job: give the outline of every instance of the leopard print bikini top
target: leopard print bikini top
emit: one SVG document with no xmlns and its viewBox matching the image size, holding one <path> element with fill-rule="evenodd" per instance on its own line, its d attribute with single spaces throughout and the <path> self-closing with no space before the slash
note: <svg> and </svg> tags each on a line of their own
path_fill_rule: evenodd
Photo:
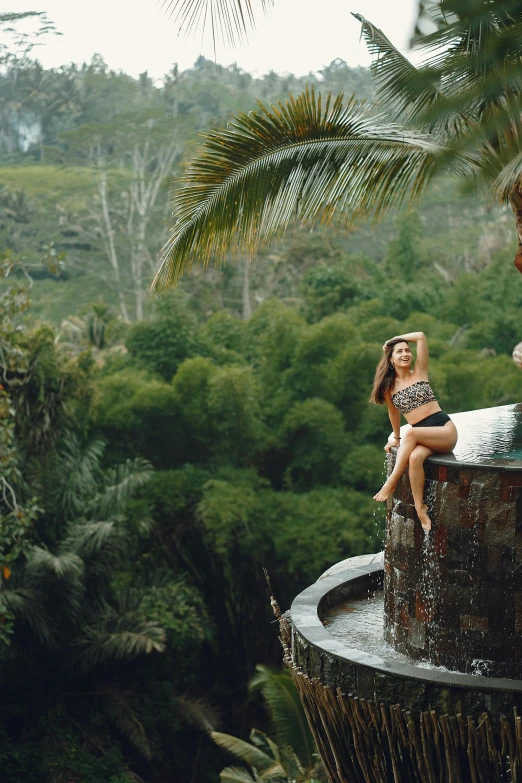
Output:
<svg viewBox="0 0 522 783">
<path fill-rule="evenodd" d="M 391 395 L 391 399 L 395 406 L 402 414 L 406 414 L 417 408 L 429 402 L 436 401 L 436 397 L 430 385 L 429 381 L 417 381 L 405 388 Z"/>
</svg>

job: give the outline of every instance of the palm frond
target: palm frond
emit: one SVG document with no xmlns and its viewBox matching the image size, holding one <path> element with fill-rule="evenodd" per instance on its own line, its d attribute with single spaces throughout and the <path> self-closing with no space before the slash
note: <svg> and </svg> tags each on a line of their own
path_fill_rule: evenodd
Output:
<svg viewBox="0 0 522 783">
<path fill-rule="evenodd" d="M 520 190 L 522 179 L 522 152 L 520 152 L 514 158 L 505 164 L 491 184 L 491 188 L 496 197 L 502 201 L 507 202 L 512 193 L 516 190 Z"/>
<path fill-rule="evenodd" d="M 56 476 L 58 485 L 55 494 L 55 500 L 68 518 L 81 513 L 86 503 L 86 499 L 92 497 L 95 493 L 97 485 L 101 477 L 101 471 L 100 464 L 104 449 L 104 442 L 99 439 L 87 444 L 81 444 L 77 436 L 71 433 L 65 441 L 59 452 L 53 472 Z"/>
<path fill-rule="evenodd" d="M 220 779 L 221 783 L 253 783 L 259 779 L 258 777 L 251 774 L 245 768 L 228 766 L 220 772 Z"/>
<path fill-rule="evenodd" d="M 174 697 L 174 701 L 184 719 L 206 732 L 214 731 L 218 722 L 218 717 L 214 708 L 202 699 L 184 695 Z"/>
<path fill-rule="evenodd" d="M 211 731 L 210 735 L 214 742 L 245 763 L 262 772 L 274 769 L 274 759 L 250 743 L 234 736 L 219 732 Z M 276 761 L 276 765 L 281 774 L 285 774 L 282 766 Z"/>
<path fill-rule="evenodd" d="M 381 30 L 358 13 L 351 14 L 361 23 L 363 36 L 370 52 L 375 58 L 372 63 L 371 70 L 378 87 L 378 95 L 380 104 L 392 110 L 397 118 L 400 114 L 408 123 L 423 115 L 428 111 L 445 104 L 445 95 L 434 85 L 435 77 L 428 68 L 418 69 L 397 49 Z"/>
<path fill-rule="evenodd" d="M 257 665 L 255 673 L 249 683 L 249 690 L 260 689 L 268 706 L 277 744 L 281 748 L 291 747 L 303 767 L 308 768 L 313 765 L 315 746 L 301 702 L 291 675 L 285 672 L 277 672 L 264 665 Z"/>
<path fill-rule="evenodd" d="M 191 162 L 183 179 L 184 185 L 175 198 L 176 222 L 171 237 L 162 252 L 159 268 L 151 286 L 153 293 L 174 285 L 195 262 L 205 267 L 213 256 L 216 262 L 223 261 L 228 251 L 246 250 L 251 254 L 270 239 L 281 234 L 293 221 L 336 220 L 346 225 L 372 215 L 377 217 L 391 207 L 400 205 L 406 199 L 417 200 L 428 183 L 436 156 L 443 150 L 431 137 L 396 126 L 370 115 L 364 105 L 352 98 L 345 106 L 342 95 L 323 98 L 308 89 L 301 95 L 269 108 L 259 103 L 260 111 L 238 115 L 228 128 L 207 133 L 202 152 Z"/>
<path fill-rule="evenodd" d="M 249 30 L 255 27 L 254 13 L 251 0 L 163 0 L 163 6 L 169 13 L 177 27 L 187 35 L 199 30 L 203 32 L 208 24 L 210 24 L 215 51 L 218 39 L 232 46 L 246 37 Z M 273 4 L 273 0 L 260 0 L 260 4 L 263 11 Z"/>
<path fill-rule="evenodd" d="M 0 596 L 0 604 L 15 617 L 15 620 L 26 624 L 41 643 L 53 647 L 56 643 L 55 627 L 47 611 L 45 604 L 41 600 L 41 591 L 29 588 L 7 586 L 2 589 Z"/>
<path fill-rule="evenodd" d="M 156 651 L 163 652 L 165 648 L 165 631 L 154 623 L 146 621 L 138 612 L 131 611 L 123 613 L 107 607 L 105 614 L 98 618 L 94 625 L 84 628 L 81 636 L 76 643 L 80 664 L 84 671 L 88 671 L 100 664 L 116 660 L 130 659 Z"/>
<path fill-rule="evenodd" d="M 510 45 L 510 51 L 520 51 L 522 43 L 516 33 L 516 28 L 522 21 L 522 8 L 518 0 L 496 0 L 492 3 L 488 0 L 476 0 L 465 3 L 457 3 L 453 0 L 441 0 L 433 5 L 433 18 L 436 29 L 430 34 L 417 38 L 416 47 L 422 51 L 436 51 L 438 57 L 443 58 L 448 54 L 459 52 L 463 53 L 480 68 L 488 67 L 488 62 L 483 53 L 489 49 L 491 41 L 501 36 L 505 36 L 505 43 Z"/>
<path fill-rule="evenodd" d="M 72 581 L 79 581 L 83 575 L 84 567 L 82 559 L 75 552 L 65 551 L 59 554 L 53 554 L 48 550 L 34 545 L 30 551 L 27 558 L 27 568 L 34 573 L 45 573 L 52 574 L 60 580 L 70 579 Z"/>
<path fill-rule="evenodd" d="M 97 513 L 106 517 L 123 511 L 127 503 L 151 477 L 153 469 L 151 463 L 139 457 L 134 459 L 130 459 L 106 471 L 103 490 L 94 498 L 90 507 L 92 513 Z"/>
<path fill-rule="evenodd" d="M 127 536 L 124 527 L 124 520 L 121 516 L 111 520 L 92 522 L 77 521 L 71 526 L 70 531 L 63 544 L 64 550 L 71 552 L 83 559 L 89 559 L 99 555 L 104 549 L 109 548 L 112 556 L 116 557 L 123 553 L 127 546 Z"/>
<path fill-rule="evenodd" d="M 249 738 L 251 743 L 271 757 L 277 762 L 281 762 L 281 754 L 278 745 L 270 739 L 266 733 L 259 730 L 260 729 L 253 728 L 250 733 Z"/>
<path fill-rule="evenodd" d="M 149 740 L 144 726 L 137 713 L 124 693 L 114 688 L 109 688 L 104 691 L 110 703 L 110 714 L 115 724 L 121 733 L 146 759 L 150 760 L 152 756 L 151 744 Z"/>
<path fill-rule="evenodd" d="M 131 783 L 145 783 L 145 782 L 137 773 L 133 771 L 126 767 L 125 772 L 125 773 Z"/>
</svg>

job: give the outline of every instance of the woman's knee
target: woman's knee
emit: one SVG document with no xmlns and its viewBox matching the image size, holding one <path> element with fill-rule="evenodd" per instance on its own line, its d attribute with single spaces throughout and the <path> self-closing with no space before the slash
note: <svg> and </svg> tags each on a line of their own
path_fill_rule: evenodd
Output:
<svg viewBox="0 0 522 783">
<path fill-rule="evenodd" d="M 422 466 L 425 460 L 425 455 L 424 450 L 415 448 L 411 453 L 409 457 L 409 465 L 411 466 L 418 467 Z"/>
<path fill-rule="evenodd" d="M 416 434 L 414 430 L 410 429 L 411 430 L 407 430 L 402 438 L 402 442 L 404 443 L 411 444 L 416 443 Z"/>
</svg>

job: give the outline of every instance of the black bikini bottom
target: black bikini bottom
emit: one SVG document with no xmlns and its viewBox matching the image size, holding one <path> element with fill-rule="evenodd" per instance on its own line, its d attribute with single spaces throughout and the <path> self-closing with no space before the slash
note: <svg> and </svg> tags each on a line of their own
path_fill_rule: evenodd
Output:
<svg viewBox="0 0 522 783">
<path fill-rule="evenodd" d="M 443 426 L 449 421 L 451 421 L 450 417 L 443 411 L 439 411 L 426 417 L 420 421 L 410 426 L 414 427 L 422 427 Z"/>
</svg>

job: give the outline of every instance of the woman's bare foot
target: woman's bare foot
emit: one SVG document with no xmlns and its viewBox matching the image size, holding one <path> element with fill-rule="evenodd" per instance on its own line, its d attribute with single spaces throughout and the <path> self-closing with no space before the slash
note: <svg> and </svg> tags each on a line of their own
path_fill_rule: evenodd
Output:
<svg viewBox="0 0 522 783">
<path fill-rule="evenodd" d="M 381 489 L 373 498 L 375 500 L 381 502 L 387 501 L 392 494 L 395 488 L 395 484 L 390 484 L 389 482 L 385 482 L 385 483 Z"/>
<path fill-rule="evenodd" d="M 429 518 L 427 507 L 425 503 L 423 503 L 421 509 L 416 511 L 421 522 L 422 528 L 426 531 L 430 531 L 432 525 L 430 517 Z"/>
</svg>

